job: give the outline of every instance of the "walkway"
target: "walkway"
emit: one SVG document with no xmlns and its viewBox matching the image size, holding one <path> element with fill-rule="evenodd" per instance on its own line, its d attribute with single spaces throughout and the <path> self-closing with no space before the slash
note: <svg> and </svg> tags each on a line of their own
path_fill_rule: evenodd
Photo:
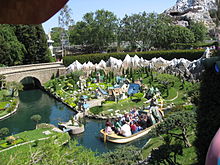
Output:
<svg viewBox="0 0 220 165">
<path fill-rule="evenodd" d="M 176 95 L 173 99 L 167 100 L 163 100 L 167 102 L 173 101 L 178 98 L 179 92 L 178 94 L 178 90 Z"/>
<path fill-rule="evenodd" d="M 5 149 L 1 150 L 0 153 L 11 149 L 17 147 L 28 144 L 32 143 L 36 141 L 41 141 L 49 139 L 51 137 L 44 137 L 46 138 L 41 138 L 39 139 L 26 142 L 15 145 Z"/>
<path fill-rule="evenodd" d="M 96 100 L 87 101 L 87 105 L 88 103 L 90 108 L 98 106 L 101 106 L 102 101 L 105 101 L 105 99 L 94 99 Z"/>
</svg>

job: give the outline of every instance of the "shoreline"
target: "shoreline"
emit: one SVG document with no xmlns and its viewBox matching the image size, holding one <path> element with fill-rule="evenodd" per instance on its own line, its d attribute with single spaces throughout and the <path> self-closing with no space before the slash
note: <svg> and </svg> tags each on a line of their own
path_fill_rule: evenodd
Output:
<svg viewBox="0 0 220 165">
<path fill-rule="evenodd" d="M 1 117 L 0 116 L 0 121 L 3 120 L 4 120 L 10 117 L 16 113 L 19 105 L 19 99 L 18 99 L 17 103 L 13 111 Z"/>
</svg>

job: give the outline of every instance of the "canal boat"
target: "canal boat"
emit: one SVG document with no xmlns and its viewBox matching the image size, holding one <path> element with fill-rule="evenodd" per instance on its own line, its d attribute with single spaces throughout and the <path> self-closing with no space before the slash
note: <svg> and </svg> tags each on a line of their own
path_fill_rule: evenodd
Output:
<svg viewBox="0 0 220 165">
<path fill-rule="evenodd" d="M 148 134 L 150 130 L 156 126 L 157 124 L 153 125 L 152 126 L 145 129 L 137 133 L 133 134 L 132 135 L 128 137 L 123 137 L 125 136 L 118 135 L 113 132 L 112 134 L 108 134 L 103 130 L 105 129 L 100 130 L 101 135 L 104 140 L 104 142 L 109 141 L 109 142 L 121 144 L 130 142 L 134 140 L 144 136 Z"/>
</svg>

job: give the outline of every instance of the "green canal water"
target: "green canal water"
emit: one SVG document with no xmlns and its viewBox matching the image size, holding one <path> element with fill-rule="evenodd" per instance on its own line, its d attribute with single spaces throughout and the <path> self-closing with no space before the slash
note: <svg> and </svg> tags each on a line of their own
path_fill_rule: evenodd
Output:
<svg viewBox="0 0 220 165">
<path fill-rule="evenodd" d="M 35 89 L 33 90 L 27 90 L 20 92 L 19 97 L 20 103 L 16 114 L 7 119 L 0 121 L 0 128 L 5 127 L 9 128 L 10 132 L 13 134 L 36 128 L 35 127 L 35 123 L 30 119 L 32 115 L 39 114 L 43 117 L 40 122 L 45 123 L 49 123 L 53 124 L 57 127 L 58 122 L 62 121 L 64 122 L 69 120 L 71 116 L 75 115 L 75 112 L 74 112 L 66 106 L 59 102 L 54 99 L 55 98 L 50 97 L 45 93 L 39 89 Z M 85 126 L 85 132 L 81 134 L 76 136 L 72 136 L 73 139 L 77 139 L 80 145 L 82 145 L 94 151 L 101 152 L 99 153 L 110 151 L 108 150 L 113 150 L 121 144 L 104 143 L 100 138 L 99 132 L 104 126 L 105 121 L 87 119 Z M 144 137 L 146 138 L 139 139 L 133 142 L 125 145 L 134 145 L 138 147 L 142 147 L 146 143 L 148 138 Z"/>
</svg>

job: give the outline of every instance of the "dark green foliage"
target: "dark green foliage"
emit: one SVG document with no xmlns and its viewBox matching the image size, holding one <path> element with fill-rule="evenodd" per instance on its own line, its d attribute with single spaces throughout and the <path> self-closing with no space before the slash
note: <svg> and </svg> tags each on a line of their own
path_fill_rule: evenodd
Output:
<svg viewBox="0 0 220 165">
<path fill-rule="evenodd" d="M 5 136 L 9 134 L 9 129 L 5 127 L 3 128 L 1 128 L 0 131 L 0 137 L 1 137 Z"/>
<path fill-rule="evenodd" d="M 89 46 L 91 50 L 89 51 L 101 51 L 106 50 L 106 49 L 109 45 L 115 41 L 115 33 L 117 26 L 117 20 L 116 16 L 112 12 L 102 9 L 95 12 L 86 13 L 83 17 L 83 21 L 77 22 L 76 25 L 71 28 L 70 29 L 70 41 L 75 44 L 85 45 Z"/>
<path fill-rule="evenodd" d="M 190 128 L 194 128 L 195 124 L 196 124 L 195 119 L 195 112 L 191 111 L 182 111 L 171 114 L 169 117 L 168 117 L 164 119 L 164 121 L 159 124 L 156 128 L 156 131 L 157 135 L 165 134 L 169 135 L 178 140 L 180 140 L 184 143 L 186 147 L 190 147 L 191 145 L 188 138 L 190 131 L 189 133 Z M 171 130 L 176 129 L 180 131 L 180 133 L 175 133 Z"/>
<path fill-rule="evenodd" d="M 8 25 L 0 25 L 0 63 L 5 65 L 10 66 L 21 64 L 22 64 L 23 59 L 24 57 L 25 52 L 26 54 L 25 48 L 23 44 L 19 42 L 14 32 L 14 28 L 12 26 Z"/>
<path fill-rule="evenodd" d="M 190 22 L 190 24 L 189 29 L 194 33 L 195 41 L 196 42 L 203 42 L 205 39 L 207 35 L 208 31 L 208 30 L 204 24 L 205 23 L 199 22 Z"/>
<path fill-rule="evenodd" d="M 59 27 L 55 27 L 51 29 L 51 38 L 54 42 L 53 45 L 56 46 L 61 46 L 61 42 L 60 35 L 61 37 L 62 28 Z"/>
<path fill-rule="evenodd" d="M 15 28 L 15 33 L 19 41 L 24 45 L 27 52 L 25 54 L 24 61 L 23 59 L 23 64 L 27 64 L 40 63 L 48 62 L 51 60 L 50 57 L 50 53 L 47 45 L 47 41 L 45 33 L 43 29 L 42 25 L 16 25 Z"/>
<path fill-rule="evenodd" d="M 100 157 L 96 156 L 95 157 L 95 152 L 92 152 L 92 151 L 81 146 L 75 141 L 70 141 L 67 146 L 60 145 L 59 138 L 57 140 L 57 137 L 53 137 L 48 140 L 44 142 L 39 141 L 34 144 L 30 146 L 29 150 L 18 150 L 18 152 L 11 154 L 14 156 L 11 156 L 9 160 L 5 160 L 0 163 L 4 164 L 8 164 L 9 162 L 14 165 L 21 164 L 34 164 L 45 165 L 43 164 L 52 165 L 104 165 L 103 161 Z"/>
<path fill-rule="evenodd" d="M 160 163 L 172 165 L 181 165 L 177 162 L 176 157 L 178 155 L 183 155 L 183 148 L 180 142 L 177 141 L 176 143 L 172 144 L 171 145 L 172 137 L 168 136 L 163 137 L 165 144 L 163 144 L 157 148 L 152 150 L 151 152 L 151 156 L 149 160 L 149 164 L 156 165 L 160 164 Z"/>
<path fill-rule="evenodd" d="M 140 149 L 136 147 L 132 146 L 121 146 L 117 148 L 115 151 L 106 153 L 101 156 L 105 161 L 105 164 L 108 165 L 131 165 L 136 164 L 141 160 L 141 156 Z"/>
<path fill-rule="evenodd" d="M 31 116 L 31 120 L 32 120 L 37 123 L 41 120 L 42 116 L 41 118 L 41 115 L 38 114 L 36 115 Z"/>
<path fill-rule="evenodd" d="M 76 60 L 77 60 L 81 63 L 87 62 L 90 61 L 94 63 L 98 63 L 102 60 L 106 61 L 111 57 L 112 57 L 123 60 L 128 53 L 131 56 L 138 55 L 136 56 L 142 57 L 147 60 L 149 60 L 155 57 L 161 57 L 167 60 L 171 60 L 175 58 L 184 58 L 189 60 L 193 60 L 198 59 L 203 55 L 204 51 L 205 50 L 170 50 L 168 51 L 152 51 L 142 52 L 116 53 L 97 54 L 89 54 L 74 56 L 68 56 L 64 57 L 64 65 L 67 66 L 74 62 Z"/>
<path fill-rule="evenodd" d="M 195 49 L 201 47 L 205 47 L 218 46 L 218 43 L 217 42 L 213 42 L 211 43 L 175 43 L 171 44 L 171 47 L 174 49 L 187 49 L 194 48 Z"/>
<path fill-rule="evenodd" d="M 214 67 L 212 68 L 207 68 L 205 72 L 204 71 L 200 89 L 200 99 L 199 106 L 196 112 L 197 112 L 197 135 L 196 144 L 197 152 L 197 156 L 199 160 L 199 164 L 204 164 L 209 145 L 210 145 L 212 139 L 218 130 L 219 129 L 220 113 L 219 114 L 220 106 L 220 75 L 216 73 L 215 74 Z"/>
<path fill-rule="evenodd" d="M 14 81 L 10 82 L 7 82 L 5 86 L 7 90 L 8 89 L 10 92 L 11 90 L 11 97 L 18 96 L 18 91 L 24 90 L 23 89 L 23 85 L 19 82 Z"/>
</svg>

